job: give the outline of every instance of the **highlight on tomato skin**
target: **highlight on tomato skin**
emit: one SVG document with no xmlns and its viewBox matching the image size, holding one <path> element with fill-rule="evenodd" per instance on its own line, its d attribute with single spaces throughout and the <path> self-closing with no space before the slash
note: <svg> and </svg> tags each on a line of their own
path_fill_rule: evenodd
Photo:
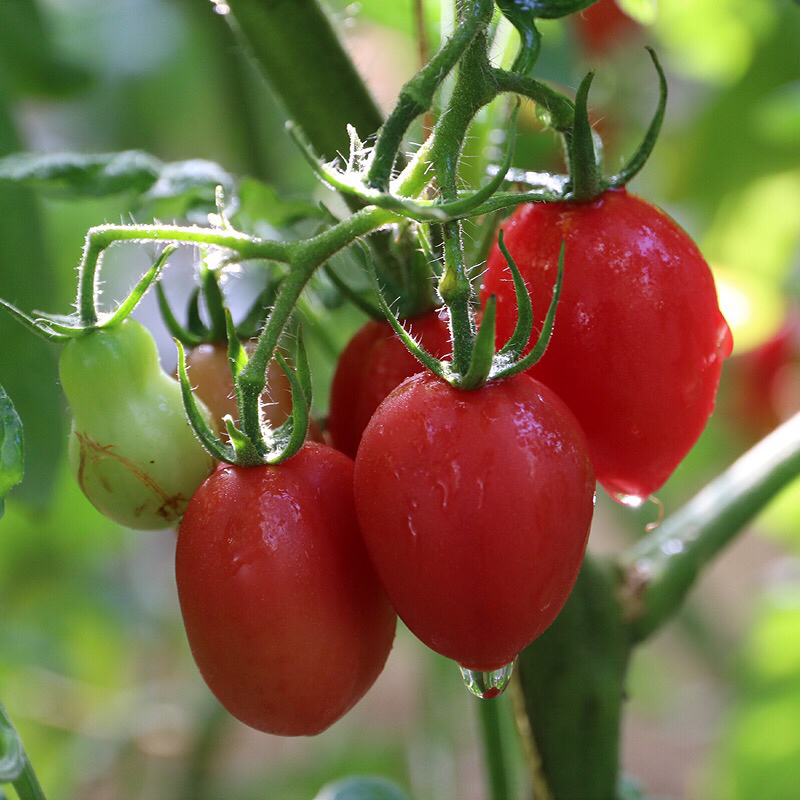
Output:
<svg viewBox="0 0 800 800">
<path fill-rule="evenodd" d="M 370 688 L 382 670 L 393 643 L 396 617 L 369 561 L 356 522 L 352 488 L 353 462 L 341 453 L 323 445 L 308 442 L 295 456 L 276 466 L 240 467 L 222 464 L 193 496 L 179 530 L 176 554 L 176 580 L 182 615 L 193 657 L 210 690 L 234 717 L 260 731 L 288 736 L 311 735 L 322 732 L 347 712 Z"/>
<path fill-rule="evenodd" d="M 430 373 L 420 373 L 405 381 L 380 405 L 364 433 L 355 466 L 355 497 L 360 526 L 372 561 L 400 618 L 422 642 L 471 671 L 491 672 L 503 667 L 549 626 L 565 603 L 580 570 L 594 508 L 594 476 L 583 433 L 569 409 L 549 389 L 523 374 L 470 391 L 457 390 Z"/>
<path fill-rule="evenodd" d="M 338 361 L 332 384 L 328 428 L 333 446 L 354 459 L 362 434 L 374 412 L 386 396 L 404 380 L 420 371 L 421 365 L 402 343 L 388 322 L 373 320 L 366 323 L 353 337 L 343 351 Z M 405 328 L 435 357 L 442 358 L 451 352 L 450 336 L 446 312 L 434 310 L 404 321 Z"/>
<path fill-rule="evenodd" d="M 535 318 L 540 325 L 550 300 L 561 243 L 565 242 L 564 278 L 553 334 L 543 358 L 527 372 L 559 395 L 576 416 L 586 435 L 598 480 L 613 496 L 648 497 L 660 488 L 697 440 L 714 408 L 722 361 L 732 352 L 732 337 L 719 308 L 712 272 L 690 237 L 663 211 L 623 189 L 609 190 L 590 203 L 544 203 L 519 207 L 503 226 L 506 245 L 522 274 L 532 298 Z M 511 276 L 502 253 L 495 244 L 489 258 L 482 288 L 483 303 L 490 294 L 497 295 L 497 341 L 506 341 L 516 321 L 516 303 Z"/>
</svg>

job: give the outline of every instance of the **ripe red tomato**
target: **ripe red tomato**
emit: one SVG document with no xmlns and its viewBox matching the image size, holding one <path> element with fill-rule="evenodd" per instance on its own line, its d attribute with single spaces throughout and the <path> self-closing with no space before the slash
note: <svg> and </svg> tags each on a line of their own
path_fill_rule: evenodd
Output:
<svg viewBox="0 0 800 800">
<path fill-rule="evenodd" d="M 600 55 L 609 51 L 617 44 L 632 36 L 640 28 L 639 24 L 622 10 L 615 0 L 598 0 L 597 2 L 578 13 L 570 16 L 579 41 L 589 55 Z"/>
<path fill-rule="evenodd" d="M 280 735 L 309 735 L 321 732 L 348 711 L 373 684 L 383 667 L 393 641 L 396 618 L 371 567 L 358 530 L 353 500 L 351 459 L 328 447 L 308 442 L 294 457 L 277 466 L 241 467 L 221 464 L 193 496 L 180 527 L 176 555 L 176 579 L 181 609 L 192 654 L 209 688 L 231 714 L 255 729 Z"/>
<path fill-rule="evenodd" d="M 213 421 L 220 432 L 225 432 L 224 416 L 230 414 L 234 421 L 238 421 L 238 410 L 228 356 L 227 343 L 205 343 L 193 348 L 186 355 L 188 373 L 196 395 L 211 412 Z M 274 427 L 279 427 L 292 412 L 291 387 L 288 379 L 276 360 L 271 360 L 267 372 L 267 385 L 263 397 L 262 407 L 264 420 Z M 322 435 L 316 423 L 310 419 L 308 438 L 314 441 L 322 441 Z M 244 346 L 249 354 L 254 349 L 255 341 L 250 341 Z"/>
<path fill-rule="evenodd" d="M 713 409 L 722 360 L 730 354 L 733 339 L 719 308 L 713 278 L 706 262 L 687 234 L 661 210 L 624 190 L 611 190 L 591 202 L 581 204 L 559 203 L 521 206 L 504 226 L 505 241 L 530 290 L 536 318 L 541 325 L 551 298 L 561 242 L 566 241 L 563 285 L 552 338 L 543 358 L 528 372 L 557 393 L 574 413 L 586 434 L 598 481 L 612 494 L 647 498 L 663 484 L 697 439 Z M 516 301 L 509 270 L 496 244 L 490 255 L 481 297 L 496 294 L 498 339 L 510 336 L 516 319 Z"/>
<path fill-rule="evenodd" d="M 766 341 L 753 348 L 732 357 L 726 366 L 727 372 L 723 381 L 727 387 L 720 409 L 727 417 L 738 437 L 751 444 L 766 435 L 781 423 L 800 410 L 800 376 L 798 372 L 798 334 L 800 330 L 800 317 L 795 313 L 791 313 L 777 332 Z"/>
<path fill-rule="evenodd" d="M 471 391 L 459 391 L 429 373 L 420 373 L 404 382 L 380 406 L 365 430 L 355 463 L 356 508 L 367 549 L 395 609 L 412 632 L 428 646 L 471 670 L 492 671 L 506 665 L 553 621 L 567 599 L 581 566 L 593 511 L 594 478 L 583 435 L 570 410 L 548 389 L 524 374 Z"/>
<path fill-rule="evenodd" d="M 385 397 L 404 380 L 422 369 L 420 363 L 412 356 L 387 322 L 371 320 L 357 332 L 340 356 L 332 383 L 328 427 L 332 443 L 337 448 L 354 459 L 363 432 L 376 409 Z M 450 335 L 446 316 L 442 312 L 432 311 L 405 321 L 406 328 L 434 357 L 442 358 L 451 352 Z"/>
</svg>

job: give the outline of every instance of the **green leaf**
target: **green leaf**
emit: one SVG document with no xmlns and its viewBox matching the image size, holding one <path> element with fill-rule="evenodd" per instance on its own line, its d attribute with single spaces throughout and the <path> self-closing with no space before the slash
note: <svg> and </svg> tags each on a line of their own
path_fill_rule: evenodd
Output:
<svg viewBox="0 0 800 800">
<path fill-rule="evenodd" d="M 233 193 L 234 177 L 214 162 L 200 159 L 193 159 L 162 165 L 155 181 L 142 198 L 143 203 L 156 204 L 160 215 L 164 216 L 168 213 L 175 217 L 182 216 L 199 207 L 210 210 L 216 208 L 216 189 L 222 185 L 225 195 L 229 196 Z"/>
<path fill-rule="evenodd" d="M 373 777 L 349 777 L 329 784 L 322 788 L 313 800 L 410 800 L 409 796 L 395 785 L 385 779 Z"/>
<path fill-rule="evenodd" d="M 22 480 L 24 469 L 24 454 L 22 424 L 12 402 L 0 385 L 0 517 L 4 510 L 4 499 L 9 490 Z"/>
<path fill-rule="evenodd" d="M 15 493 L 15 498 L 40 509 L 49 498 L 65 437 L 65 414 L 52 345 L 32 335 L 3 311 L 0 320 L 0 381 L 14 400 L 26 433 L 26 476 Z M 36 203 L 30 192 L 22 186 L 0 182 L 0 218 L 4 222 L 0 242 L 0 296 L 25 309 L 51 306 L 55 301 L 59 281 L 45 245 L 45 235 Z M 0 156 L 18 150 L 21 144 L 0 86 Z"/>
<path fill-rule="evenodd" d="M 182 216 L 199 207 L 209 211 L 215 209 L 215 193 L 218 186 L 222 186 L 226 194 L 232 194 L 234 182 L 232 175 L 213 162 L 196 159 L 165 164 L 145 152 L 133 150 L 114 153 L 90 155 L 71 153 L 42 154 L 28 153 L 16 153 L 0 159 L 0 181 L 21 184 L 60 195 L 76 197 L 99 197 L 128 192 L 141 196 L 142 202 L 154 206 L 161 216 Z"/>
<path fill-rule="evenodd" d="M 124 151 L 117 153 L 90 155 L 71 153 L 38 154 L 32 153 L 17 153 L 0 159 L 0 181 L 8 181 L 61 194 L 83 197 L 99 197 L 126 191 L 141 193 L 148 190 L 157 180 L 164 165 L 152 156 L 140 151 Z"/>
<path fill-rule="evenodd" d="M 323 213 L 317 205 L 304 199 L 290 199 L 283 197 L 271 186 L 254 179 L 246 178 L 241 181 L 238 188 L 239 210 L 236 215 L 237 222 L 243 221 L 251 224 L 256 221 L 263 221 L 276 228 L 286 228 L 301 220 L 311 218 L 315 219 L 324 218 Z"/>
</svg>

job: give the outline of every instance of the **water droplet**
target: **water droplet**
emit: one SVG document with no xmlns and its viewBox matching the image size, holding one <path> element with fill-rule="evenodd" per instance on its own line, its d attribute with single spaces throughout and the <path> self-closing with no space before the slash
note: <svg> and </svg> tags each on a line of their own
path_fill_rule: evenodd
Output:
<svg viewBox="0 0 800 800">
<path fill-rule="evenodd" d="M 647 498 L 641 496 L 622 493 L 613 493 L 612 498 L 619 503 L 633 509 L 641 508 L 645 502 Z"/>
<path fill-rule="evenodd" d="M 215 13 L 224 16 L 230 14 L 230 7 L 225 0 L 212 0 L 212 5 L 213 3 Z"/>
<path fill-rule="evenodd" d="M 481 699 L 488 699 L 496 697 L 504 692 L 510 681 L 516 660 L 496 670 L 487 672 L 475 671 L 460 667 L 462 678 L 467 688 L 472 694 Z"/>
</svg>

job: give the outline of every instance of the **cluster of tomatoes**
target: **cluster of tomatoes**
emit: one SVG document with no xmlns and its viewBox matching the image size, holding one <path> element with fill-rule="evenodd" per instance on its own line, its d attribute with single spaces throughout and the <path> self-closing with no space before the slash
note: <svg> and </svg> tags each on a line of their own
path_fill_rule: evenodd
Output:
<svg viewBox="0 0 800 800">
<path fill-rule="evenodd" d="M 180 520 L 176 560 L 177 591 L 194 660 L 212 691 L 231 713 L 256 729 L 286 735 L 313 734 L 325 729 L 356 703 L 379 676 L 392 645 L 397 615 L 426 644 L 474 673 L 502 671 L 557 617 L 578 575 L 594 511 L 595 478 L 618 498 L 646 498 L 661 486 L 695 441 L 713 408 L 721 364 L 732 348 L 709 269 L 689 237 L 660 210 L 621 189 L 608 191 L 589 202 L 522 205 L 503 226 L 506 245 L 524 280 L 540 328 L 552 296 L 560 248 L 565 245 L 563 283 L 552 336 L 543 358 L 527 371 L 466 392 L 421 368 L 386 322 L 369 322 L 340 356 L 332 388 L 327 446 L 317 429 L 297 453 L 282 463 L 259 466 L 214 465 L 185 422 L 178 384 L 160 370 L 152 337 L 132 319 L 68 342 L 61 356 L 61 377 L 74 417 L 69 456 L 84 493 L 107 515 L 134 528 L 168 527 Z M 189 355 L 189 374 L 212 417 L 235 413 L 225 348 L 204 345 Z M 482 299 L 496 298 L 498 343 L 503 344 L 517 323 L 516 293 L 507 259 L 496 245 L 483 278 Z M 437 357 L 447 360 L 451 349 L 447 311 L 439 310 L 405 321 L 408 331 Z M 284 374 L 270 372 L 263 412 L 277 425 L 291 412 L 291 396 Z M 104 374 L 103 384 L 84 378 Z"/>
</svg>

